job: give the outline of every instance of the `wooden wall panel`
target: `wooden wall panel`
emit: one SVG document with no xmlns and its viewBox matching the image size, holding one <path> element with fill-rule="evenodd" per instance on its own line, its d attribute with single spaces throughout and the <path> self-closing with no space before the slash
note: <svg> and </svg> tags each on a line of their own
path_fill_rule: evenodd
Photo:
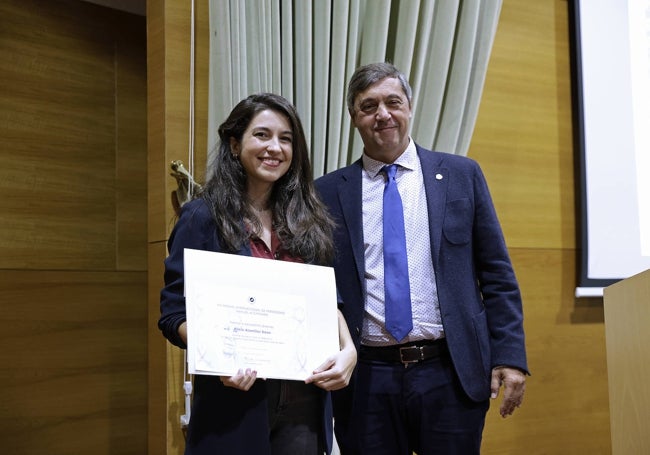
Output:
<svg viewBox="0 0 650 455">
<path fill-rule="evenodd" d="M 118 67 L 116 74 L 116 165 L 115 173 L 116 189 L 116 269 L 121 270 L 146 270 L 147 266 L 147 135 L 147 112 L 146 95 L 147 91 L 146 30 L 143 17 L 125 15 L 121 19 L 121 31 L 116 37 L 116 59 Z"/>
<path fill-rule="evenodd" d="M 147 29 L 148 59 L 148 103 L 149 193 L 149 217 L 148 238 L 150 242 L 166 241 L 173 226 L 174 212 L 171 203 L 171 193 L 176 187 L 176 182 L 170 175 L 170 162 L 181 159 L 189 170 L 191 165 L 189 160 L 190 148 L 190 74 L 191 52 L 190 40 L 191 20 L 191 3 L 168 0 L 166 1 L 148 1 Z M 194 164 L 194 173 L 198 181 L 203 180 L 207 155 L 207 117 L 209 46 L 208 0 L 195 1 L 195 57 Z"/>
<path fill-rule="evenodd" d="M 147 243 L 165 241 L 167 228 L 167 206 L 168 176 L 165 149 L 166 145 L 165 126 L 165 42 L 164 38 L 165 25 L 164 2 L 156 1 L 147 1 L 147 132 L 148 166 L 147 170 L 148 190 L 147 216 L 148 220 Z"/>
<path fill-rule="evenodd" d="M 146 451 L 147 376 L 146 139 L 146 70 L 145 19 L 76 0 L 7 0 L 0 3 L 0 160 L 0 209 L 4 214 L 0 219 L 0 323 L 3 328 L 0 373 L 5 391 L 0 409 L 0 446 L 2 453 L 60 455 L 78 453 L 140 455 Z"/>
<path fill-rule="evenodd" d="M 148 172 L 149 201 L 148 206 L 149 283 L 149 374 L 150 378 L 148 450 L 150 454 L 183 454 L 184 442 L 179 420 L 184 411 L 182 381 L 182 351 L 168 343 L 157 328 L 159 316 L 159 292 L 163 283 L 163 261 L 167 254 L 166 241 L 176 218 L 171 203 L 171 192 L 177 188 L 176 182 L 169 174 L 171 160 L 182 160 L 190 170 L 189 152 L 190 122 L 191 3 L 177 0 L 148 1 L 147 10 L 148 96 Z M 207 155 L 207 123 L 209 27 L 208 0 L 195 1 L 196 32 L 195 63 L 194 174 L 200 182 L 204 174 Z"/>
<path fill-rule="evenodd" d="M 0 304 L 3 308 L 0 359 L 0 369 L 4 390 L 0 414 L 0 440 L 3 453 L 63 455 L 74 453 L 112 454 L 142 454 L 146 448 L 143 423 L 146 419 L 146 311 L 143 303 L 146 298 L 145 273 L 42 271 L 19 271 L 3 270 L 0 285 Z"/>
<path fill-rule="evenodd" d="M 160 290 L 162 286 L 164 268 L 163 259 L 166 255 L 166 246 L 164 242 L 157 242 L 148 244 L 148 306 L 147 317 L 149 322 L 147 331 L 148 385 L 148 411 L 147 415 L 148 425 L 147 437 L 148 443 L 148 454 L 155 455 L 170 454 L 167 450 L 168 416 L 169 403 L 167 398 L 168 384 L 173 376 L 167 373 L 167 356 L 166 347 L 161 334 L 157 327 L 157 321 L 160 315 L 159 302 Z"/>
<path fill-rule="evenodd" d="M 475 131 L 468 155 L 479 160 L 489 181 L 509 246 L 528 248 L 575 248 L 575 219 L 572 129 L 570 83 L 568 13 L 567 1 L 547 0 L 531 2 L 523 0 L 504 0 L 490 61 Z"/>
<path fill-rule="evenodd" d="M 114 192 L 115 148 L 114 82 L 115 70 L 111 35 L 102 26 L 96 26 L 65 6 L 67 2 L 19 1 L 14 0 L 0 3 L 2 22 L 0 66 L 4 87 L 12 87 L 0 96 L 0 127 L 3 139 L 3 165 L 0 169 L 0 190 L 6 197 L 0 198 L 0 212 L 12 215 L 0 217 L 0 247 L 4 253 L 0 256 L 0 268 L 25 268 L 112 269 L 115 262 L 115 199 L 105 197 Z"/>
</svg>

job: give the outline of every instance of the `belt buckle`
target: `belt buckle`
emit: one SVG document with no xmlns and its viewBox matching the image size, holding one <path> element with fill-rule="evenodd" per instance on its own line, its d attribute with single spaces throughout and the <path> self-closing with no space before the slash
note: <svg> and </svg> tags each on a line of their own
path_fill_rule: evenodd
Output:
<svg viewBox="0 0 650 455">
<path fill-rule="evenodd" d="M 422 346 L 408 346 L 406 347 L 401 347 L 399 348 L 400 358 L 401 363 L 403 363 L 405 368 L 407 368 L 409 364 L 417 363 L 422 360 L 424 359 L 424 355 L 423 348 Z M 410 360 L 404 359 L 404 351 L 407 350 L 412 350 L 410 349 L 415 349 L 419 350 L 419 358 L 413 359 L 415 360 Z"/>
</svg>

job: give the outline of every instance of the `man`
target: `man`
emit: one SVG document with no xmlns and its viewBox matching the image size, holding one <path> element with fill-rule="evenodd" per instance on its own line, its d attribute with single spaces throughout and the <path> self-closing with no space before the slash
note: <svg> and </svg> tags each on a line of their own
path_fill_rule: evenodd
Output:
<svg viewBox="0 0 650 455">
<path fill-rule="evenodd" d="M 337 255 L 334 265 L 341 306 L 359 353 L 357 367 L 350 386 L 334 395 L 335 431 L 342 454 L 380 455 L 478 454 L 489 400 L 496 397 L 504 386 L 500 414 L 506 418 L 522 403 L 527 369 L 524 341 L 521 296 L 485 179 L 477 163 L 465 157 L 426 150 L 414 143 L 409 134 L 412 100 L 411 89 L 405 76 L 389 62 L 359 67 L 348 83 L 348 112 L 365 145 L 362 159 L 316 180 L 317 189 L 337 223 L 335 238 Z"/>
</svg>

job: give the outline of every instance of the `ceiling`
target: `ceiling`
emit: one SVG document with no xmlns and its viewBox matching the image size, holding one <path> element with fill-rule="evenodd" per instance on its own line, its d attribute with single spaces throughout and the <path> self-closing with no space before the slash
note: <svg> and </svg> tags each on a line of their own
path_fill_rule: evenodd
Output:
<svg viewBox="0 0 650 455">
<path fill-rule="evenodd" d="M 146 16 L 146 4 L 147 0 L 83 0 L 88 2 L 116 9 L 143 16 Z"/>
</svg>

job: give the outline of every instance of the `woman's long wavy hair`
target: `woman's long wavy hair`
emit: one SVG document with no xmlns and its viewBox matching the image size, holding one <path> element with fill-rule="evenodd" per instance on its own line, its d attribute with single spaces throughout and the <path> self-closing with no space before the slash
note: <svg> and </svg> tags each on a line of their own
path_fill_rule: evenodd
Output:
<svg viewBox="0 0 650 455">
<path fill-rule="evenodd" d="M 289 121 L 293 133 L 291 165 L 287 173 L 274 183 L 269 202 L 273 215 L 273 227 L 286 250 L 307 262 L 325 265 L 331 262 L 334 252 L 332 233 L 334 224 L 325 207 L 316 195 L 306 141 L 302 125 L 294 106 L 283 97 L 269 93 L 253 94 L 239 102 L 218 129 L 220 140 L 217 151 L 208 165 L 208 178 L 200 195 L 210 207 L 226 251 L 236 252 L 251 238 L 242 220 L 250 220 L 252 232 L 261 232 L 261 227 L 248 203 L 247 188 L 247 175 L 238 158 L 233 155 L 230 144 L 231 137 L 241 143 L 245 131 L 254 117 L 261 111 L 271 110 L 281 114 Z"/>
</svg>

